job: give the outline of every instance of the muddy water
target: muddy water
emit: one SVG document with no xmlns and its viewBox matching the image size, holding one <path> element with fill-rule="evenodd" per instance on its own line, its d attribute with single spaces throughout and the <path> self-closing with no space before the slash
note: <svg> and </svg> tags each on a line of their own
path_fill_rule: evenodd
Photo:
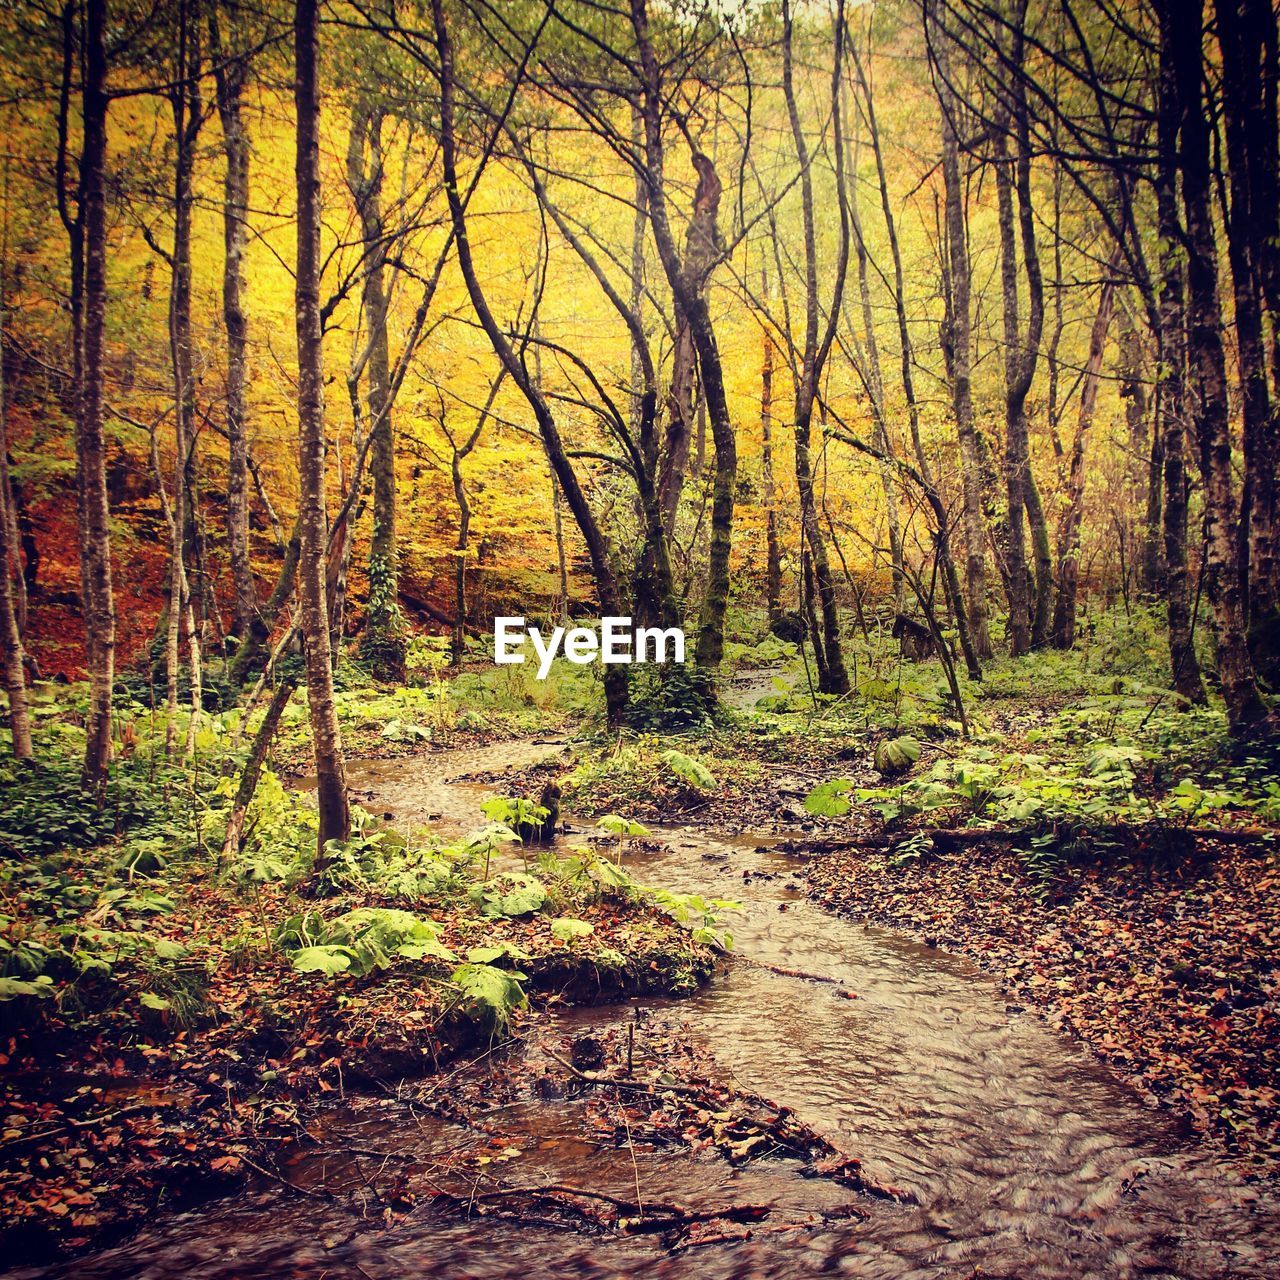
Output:
<svg viewBox="0 0 1280 1280">
<path fill-rule="evenodd" d="M 630 865 L 642 879 L 740 900 L 745 909 L 732 919 L 737 955 L 724 978 L 675 1008 L 736 1081 L 790 1107 L 844 1150 L 861 1157 L 870 1175 L 913 1191 L 918 1206 L 862 1201 L 865 1219 L 719 1245 L 670 1258 L 650 1239 L 584 1236 L 416 1213 L 390 1227 L 341 1206 L 272 1189 L 166 1219 L 130 1242 L 53 1274 L 81 1277 L 174 1276 L 693 1277 L 800 1277 L 831 1274 L 892 1278 L 921 1277 L 1240 1277 L 1280 1277 L 1280 1206 L 1273 1194 L 1241 1185 L 1160 1115 L 1145 1109 L 1074 1044 L 1007 1002 L 991 980 L 963 961 L 920 946 L 898 933 L 837 920 L 802 899 L 795 861 L 753 842 L 671 830 L 666 851 L 636 856 Z M 748 1201 L 778 1206 L 774 1217 L 791 1221 L 842 1209 L 848 1195 L 771 1161 L 729 1171 L 721 1162 L 641 1150 L 628 1155 L 592 1144 L 580 1101 L 543 1102 L 499 1087 L 502 1068 L 491 1059 L 473 1070 L 495 1070 L 493 1123 L 518 1136 L 523 1155 L 503 1174 L 526 1185 L 560 1182 L 699 1207 Z M 333 1152 L 361 1145 L 362 1163 L 324 1150 L 299 1157 L 290 1174 L 299 1183 L 358 1192 L 373 1159 L 402 1170 L 407 1186 L 419 1194 L 446 1178 L 449 1152 L 475 1137 L 386 1099 L 354 1099 L 328 1116 Z M 485 788 L 442 781 L 451 775 L 522 766 L 557 748 L 524 746 L 354 766 L 350 778 L 368 807 L 408 826 L 431 819 L 446 829 L 472 824 Z M 634 1009 L 618 1007 L 563 1013 L 548 1036 L 600 1030 L 633 1019 Z M 814 978 L 786 976 L 764 966 L 802 971 Z"/>
</svg>

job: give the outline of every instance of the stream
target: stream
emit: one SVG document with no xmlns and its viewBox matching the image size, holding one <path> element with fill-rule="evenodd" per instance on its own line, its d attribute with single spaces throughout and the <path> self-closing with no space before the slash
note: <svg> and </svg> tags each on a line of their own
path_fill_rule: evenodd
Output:
<svg viewBox="0 0 1280 1280">
<path fill-rule="evenodd" d="M 651 1236 L 586 1236 L 488 1219 L 465 1221 L 421 1208 L 387 1225 L 372 1205 L 365 1220 L 347 1204 L 289 1194 L 274 1183 L 161 1219 L 121 1245 L 58 1267 L 20 1273 L 30 1277 L 441 1277 L 769 1277 L 774 1280 L 821 1275 L 912 1278 L 1280 1277 L 1280 1202 L 1273 1188 L 1244 1185 L 1168 1117 L 1147 1109 L 1079 1046 L 1007 1000 L 993 980 L 965 960 L 922 946 L 901 933 L 835 918 L 803 898 L 797 859 L 767 849 L 782 836 L 752 839 L 674 827 L 660 832 L 668 848 L 627 858 L 640 880 L 740 901 L 744 910 L 724 919 L 735 935 L 735 956 L 724 974 L 687 1001 L 650 1000 L 556 1013 L 525 1049 L 633 1023 L 638 1047 L 651 1011 L 678 1015 L 728 1078 L 783 1105 L 862 1164 L 872 1178 L 913 1192 L 917 1205 L 871 1200 L 770 1159 L 732 1168 L 719 1158 L 596 1145 L 584 1124 L 584 1101 L 495 1094 L 493 1122 L 520 1133 L 523 1152 L 502 1174 L 526 1186 L 565 1183 L 696 1207 L 752 1202 L 776 1206 L 776 1218 L 793 1220 L 856 1206 L 865 1216 L 667 1255 Z M 349 765 L 348 781 L 358 802 L 407 830 L 428 823 L 449 832 L 479 825 L 479 802 L 495 789 L 448 778 L 517 768 L 554 754 L 561 744 L 528 742 Z M 323 1116 L 337 1153 L 354 1144 L 384 1155 L 425 1198 L 450 1152 L 476 1135 L 380 1096 L 350 1096 Z M 295 1183 L 358 1193 L 369 1161 L 328 1154 L 300 1150 L 288 1168 Z M 822 975 L 835 983 L 783 975 L 764 965 Z M 472 1070 L 498 1070 L 499 1053 Z"/>
</svg>

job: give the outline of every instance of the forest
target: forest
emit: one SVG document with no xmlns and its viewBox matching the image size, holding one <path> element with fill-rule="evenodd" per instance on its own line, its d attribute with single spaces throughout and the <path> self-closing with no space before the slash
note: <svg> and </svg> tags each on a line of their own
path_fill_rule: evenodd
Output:
<svg viewBox="0 0 1280 1280">
<path fill-rule="evenodd" d="M 1280 1278 L 1280 19 L 1271 0 L 13 0 L 0 21 L 0 1037 L 0 1272 L 16 1277 L 799 1277 Z"/>
</svg>

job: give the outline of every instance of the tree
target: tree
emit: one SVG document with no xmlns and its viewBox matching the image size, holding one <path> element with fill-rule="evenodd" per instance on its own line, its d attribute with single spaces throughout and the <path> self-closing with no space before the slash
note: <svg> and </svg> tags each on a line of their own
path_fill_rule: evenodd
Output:
<svg viewBox="0 0 1280 1280">
<path fill-rule="evenodd" d="M 1005 354 L 1005 402 L 1006 552 L 1008 579 L 1010 653 L 1016 657 L 1045 642 L 1050 587 L 1048 533 L 1030 459 L 1027 401 L 1035 375 L 1044 320 L 1044 295 L 1031 193 L 1031 161 L 1025 80 L 1022 70 L 1027 0 L 1019 0 L 1013 24 L 1011 61 L 1014 69 L 1008 104 L 998 107 L 995 140 L 995 170 L 1001 250 L 1001 275 Z M 1028 295 L 1028 314 L 1025 334 L 1021 329 L 1019 289 L 1019 235 Z M 1035 599 L 1029 598 L 1030 577 L 1027 560 L 1024 516 L 1031 526 L 1035 566 Z M 1019 208 L 1015 233 L 1014 191 Z M 1009 155 L 1010 140 L 1015 146 L 1014 156 Z"/>
<path fill-rule="evenodd" d="M 298 0 L 294 16 L 296 130 L 297 134 L 296 175 L 298 223 L 295 286 L 299 380 L 298 395 L 299 437 L 299 562 L 300 628 L 305 656 L 308 700 L 316 767 L 319 816 L 318 867 L 326 863 L 328 841 L 347 839 L 351 826 L 342 746 L 336 710 L 325 571 L 328 534 L 325 506 L 325 461 L 323 351 L 319 301 L 320 217 L 318 39 L 318 0 Z"/>
<path fill-rule="evenodd" d="M 1187 484 L 1185 454 L 1187 433 L 1186 342 L 1184 307 L 1184 236 L 1177 208 L 1179 89 L 1173 61 L 1174 32 L 1164 28 L 1172 19 L 1171 11 L 1161 10 L 1161 27 L 1157 140 L 1158 154 L 1155 179 L 1160 239 L 1159 269 L 1161 278 L 1157 329 L 1160 373 L 1157 435 L 1163 439 L 1164 537 L 1164 589 L 1173 687 L 1190 705 L 1204 704 L 1206 697 L 1194 643 L 1186 542 L 1187 524 Z"/>
<path fill-rule="evenodd" d="M 72 230 L 73 340 L 79 346 L 76 383 L 76 421 L 78 516 L 83 610 L 90 689 L 82 785 L 102 805 L 111 757 L 115 632 L 105 444 L 103 430 L 104 328 L 107 293 L 106 270 L 106 132 L 108 105 L 106 38 L 106 0 L 84 0 L 84 74 L 82 100 L 83 135 L 79 177 L 79 207 Z M 64 84 L 68 84 L 72 48 L 71 5 L 67 5 Z M 81 320 L 74 322 L 79 279 L 83 281 Z"/>
<path fill-rule="evenodd" d="M 533 411 L 538 429 L 553 470 L 586 543 L 602 615 L 620 615 L 621 597 L 605 538 L 569 459 L 548 399 L 535 384 L 527 366 L 497 322 L 482 286 L 472 252 L 465 202 L 459 186 L 455 99 L 457 83 L 452 43 L 441 0 L 432 0 L 436 65 L 440 86 L 440 136 L 442 169 L 459 264 L 475 314 L 503 368 Z M 607 716 L 611 724 L 621 723 L 628 699 L 626 674 L 619 665 L 606 666 L 604 680 Z"/>
<path fill-rule="evenodd" d="M 237 51 L 239 0 L 228 0 L 228 46 L 224 51 L 216 8 L 209 8 L 210 52 L 214 70 L 217 108 L 222 129 L 225 162 L 222 211 L 224 241 L 223 310 L 226 344 L 225 420 L 228 445 L 228 474 L 226 496 L 228 543 L 234 593 L 233 634 L 242 641 L 251 635 L 257 616 L 256 588 L 249 551 L 248 458 L 245 394 L 248 327 L 244 304 L 244 259 L 248 238 L 250 150 L 243 117 L 243 96 L 248 70 L 248 56 Z"/>
<path fill-rule="evenodd" d="M 637 158 L 646 187 L 651 230 L 678 315 L 683 315 L 698 361 L 701 385 L 716 450 L 706 591 L 702 607 L 696 653 L 697 664 L 714 676 L 722 660 L 730 581 L 730 562 L 737 467 L 737 442 L 725 391 L 723 366 L 706 295 L 706 282 L 722 251 L 717 219 L 722 184 L 711 158 L 691 144 L 691 160 L 698 177 L 688 235 L 690 243 L 682 260 L 671 221 L 665 181 L 666 151 L 663 133 L 665 103 L 662 68 L 654 47 L 646 0 L 630 0 L 630 18 L 636 45 L 643 141 L 643 153 Z"/>
<path fill-rule="evenodd" d="M 1221 337 L 1216 245 L 1211 212 L 1210 138 L 1201 96 L 1202 60 L 1202 10 L 1199 0 L 1182 7 L 1182 21 L 1193 18 L 1194 39 L 1177 29 L 1162 0 L 1162 42 L 1172 45 L 1172 70 L 1178 93 L 1179 159 L 1186 226 L 1186 271 L 1189 362 L 1198 384 L 1195 418 L 1204 481 L 1206 584 L 1217 622 L 1218 659 L 1223 695 L 1233 733 L 1247 733 L 1266 716 L 1265 708 L 1259 696 L 1246 637 L 1246 620 L 1236 563 L 1234 529 L 1238 514 L 1233 489 L 1225 359 Z"/>
<path fill-rule="evenodd" d="M 7 411 L 4 360 L 5 299 L 4 280 L 5 263 L 0 262 L 0 646 L 4 651 L 4 680 L 9 702 L 9 724 L 13 754 L 18 759 L 31 759 L 33 753 L 27 695 L 24 647 L 15 600 L 14 582 L 20 571 L 18 560 L 19 549 L 11 531 L 16 529 L 16 523 L 10 519 L 13 499 L 8 464 Z"/>
<path fill-rule="evenodd" d="M 824 538 L 817 517 L 811 449 L 813 412 L 822 375 L 835 340 L 850 255 L 850 221 L 844 169 L 844 145 L 841 103 L 842 63 L 845 29 L 843 0 L 838 0 L 834 26 L 831 89 L 831 112 L 834 125 L 834 166 L 840 237 L 825 325 L 819 326 L 820 307 L 813 185 L 809 149 L 798 110 L 794 84 L 793 23 L 789 0 L 782 0 L 782 85 L 799 174 L 803 224 L 804 274 L 804 335 L 793 377 L 795 392 L 793 424 L 795 436 L 795 465 L 804 539 L 809 549 L 821 613 L 821 631 L 814 641 L 822 647 L 819 692 L 844 695 L 850 686 L 844 661 L 835 588 Z"/>
<path fill-rule="evenodd" d="M 406 635 L 398 603 L 398 572 L 396 537 L 395 456 L 392 414 L 391 366 L 387 322 L 389 304 L 386 281 L 388 241 L 381 200 L 385 166 L 382 137 L 385 113 L 368 92 L 360 91 L 352 108 L 347 165 L 348 182 L 359 218 L 363 243 L 362 302 L 368 335 L 364 360 L 367 376 L 367 406 L 371 439 L 370 468 L 373 484 L 373 526 L 368 565 L 370 592 L 362 649 L 371 658 L 375 676 L 387 680 L 403 680 L 405 672 Z"/>
<path fill-rule="evenodd" d="M 948 370 L 960 454 L 966 563 L 966 601 L 973 648 L 979 661 L 990 658 L 993 652 L 987 621 L 986 528 L 983 510 L 981 463 L 972 399 L 971 282 L 965 211 L 965 191 L 960 170 L 957 126 L 959 100 L 952 87 L 947 37 L 937 26 L 935 17 L 929 51 L 938 71 L 935 80 L 940 108 L 945 212 L 945 317 L 941 341 Z M 926 9 L 926 33 L 933 9 Z"/>
<path fill-rule="evenodd" d="M 1080 535 L 1084 509 L 1087 440 L 1093 425 L 1107 339 L 1115 304 L 1114 270 L 1119 264 L 1113 261 L 1099 293 L 1099 302 L 1091 332 L 1088 356 L 1082 378 L 1077 422 L 1070 457 L 1065 504 L 1058 528 L 1058 562 L 1057 589 L 1052 622 L 1051 641 L 1055 648 L 1068 649 L 1074 645 L 1080 552 Z"/>
</svg>

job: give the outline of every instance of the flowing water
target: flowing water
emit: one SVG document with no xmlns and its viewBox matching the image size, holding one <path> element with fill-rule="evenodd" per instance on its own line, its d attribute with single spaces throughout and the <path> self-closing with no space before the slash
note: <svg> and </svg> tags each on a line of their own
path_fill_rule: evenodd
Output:
<svg viewBox="0 0 1280 1280">
<path fill-rule="evenodd" d="M 1004 998 L 992 980 L 963 960 L 923 947 L 900 933 L 836 919 L 803 899 L 796 861 L 755 841 L 672 828 L 664 851 L 635 855 L 630 867 L 642 880 L 739 900 L 744 910 L 731 920 L 737 957 L 722 977 L 688 1001 L 640 1003 L 677 1011 L 727 1075 L 794 1111 L 879 1180 L 911 1190 L 918 1205 L 854 1198 L 866 1217 L 668 1255 L 651 1238 L 580 1235 L 486 1220 L 461 1221 L 421 1209 L 391 1225 L 318 1198 L 300 1198 L 273 1186 L 162 1220 L 124 1245 L 39 1275 L 77 1277 L 505 1277 L 803 1277 L 807 1276 L 1075 1278 L 1084 1277 L 1280 1277 L 1280 1201 L 1273 1190 L 1243 1185 L 1165 1117 L 1146 1109 L 1080 1048 Z M 849 1206 L 850 1194 L 774 1160 L 730 1170 L 722 1161 L 669 1151 L 625 1153 L 591 1143 L 581 1100 L 544 1101 L 504 1095 L 492 1119 L 522 1134 L 523 1155 L 503 1175 L 529 1186 L 561 1182 L 696 1207 L 751 1202 L 777 1206 L 776 1219 L 793 1220 Z M 402 1171 L 406 1186 L 428 1191 L 453 1150 L 475 1136 L 384 1099 L 352 1099 L 326 1116 L 336 1152 L 363 1145 L 362 1164 L 348 1155 L 298 1154 L 290 1175 L 303 1185 L 358 1192 L 373 1160 Z M 408 828 L 429 821 L 446 830 L 474 824 L 486 787 L 441 781 L 460 774 L 520 767 L 554 752 L 554 745 L 518 745 L 351 766 L 350 779 L 366 806 Z M 545 1035 L 596 1033 L 634 1019 L 631 1006 L 562 1012 Z M 780 968 L 837 980 L 786 976 Z"/>
</svg>

